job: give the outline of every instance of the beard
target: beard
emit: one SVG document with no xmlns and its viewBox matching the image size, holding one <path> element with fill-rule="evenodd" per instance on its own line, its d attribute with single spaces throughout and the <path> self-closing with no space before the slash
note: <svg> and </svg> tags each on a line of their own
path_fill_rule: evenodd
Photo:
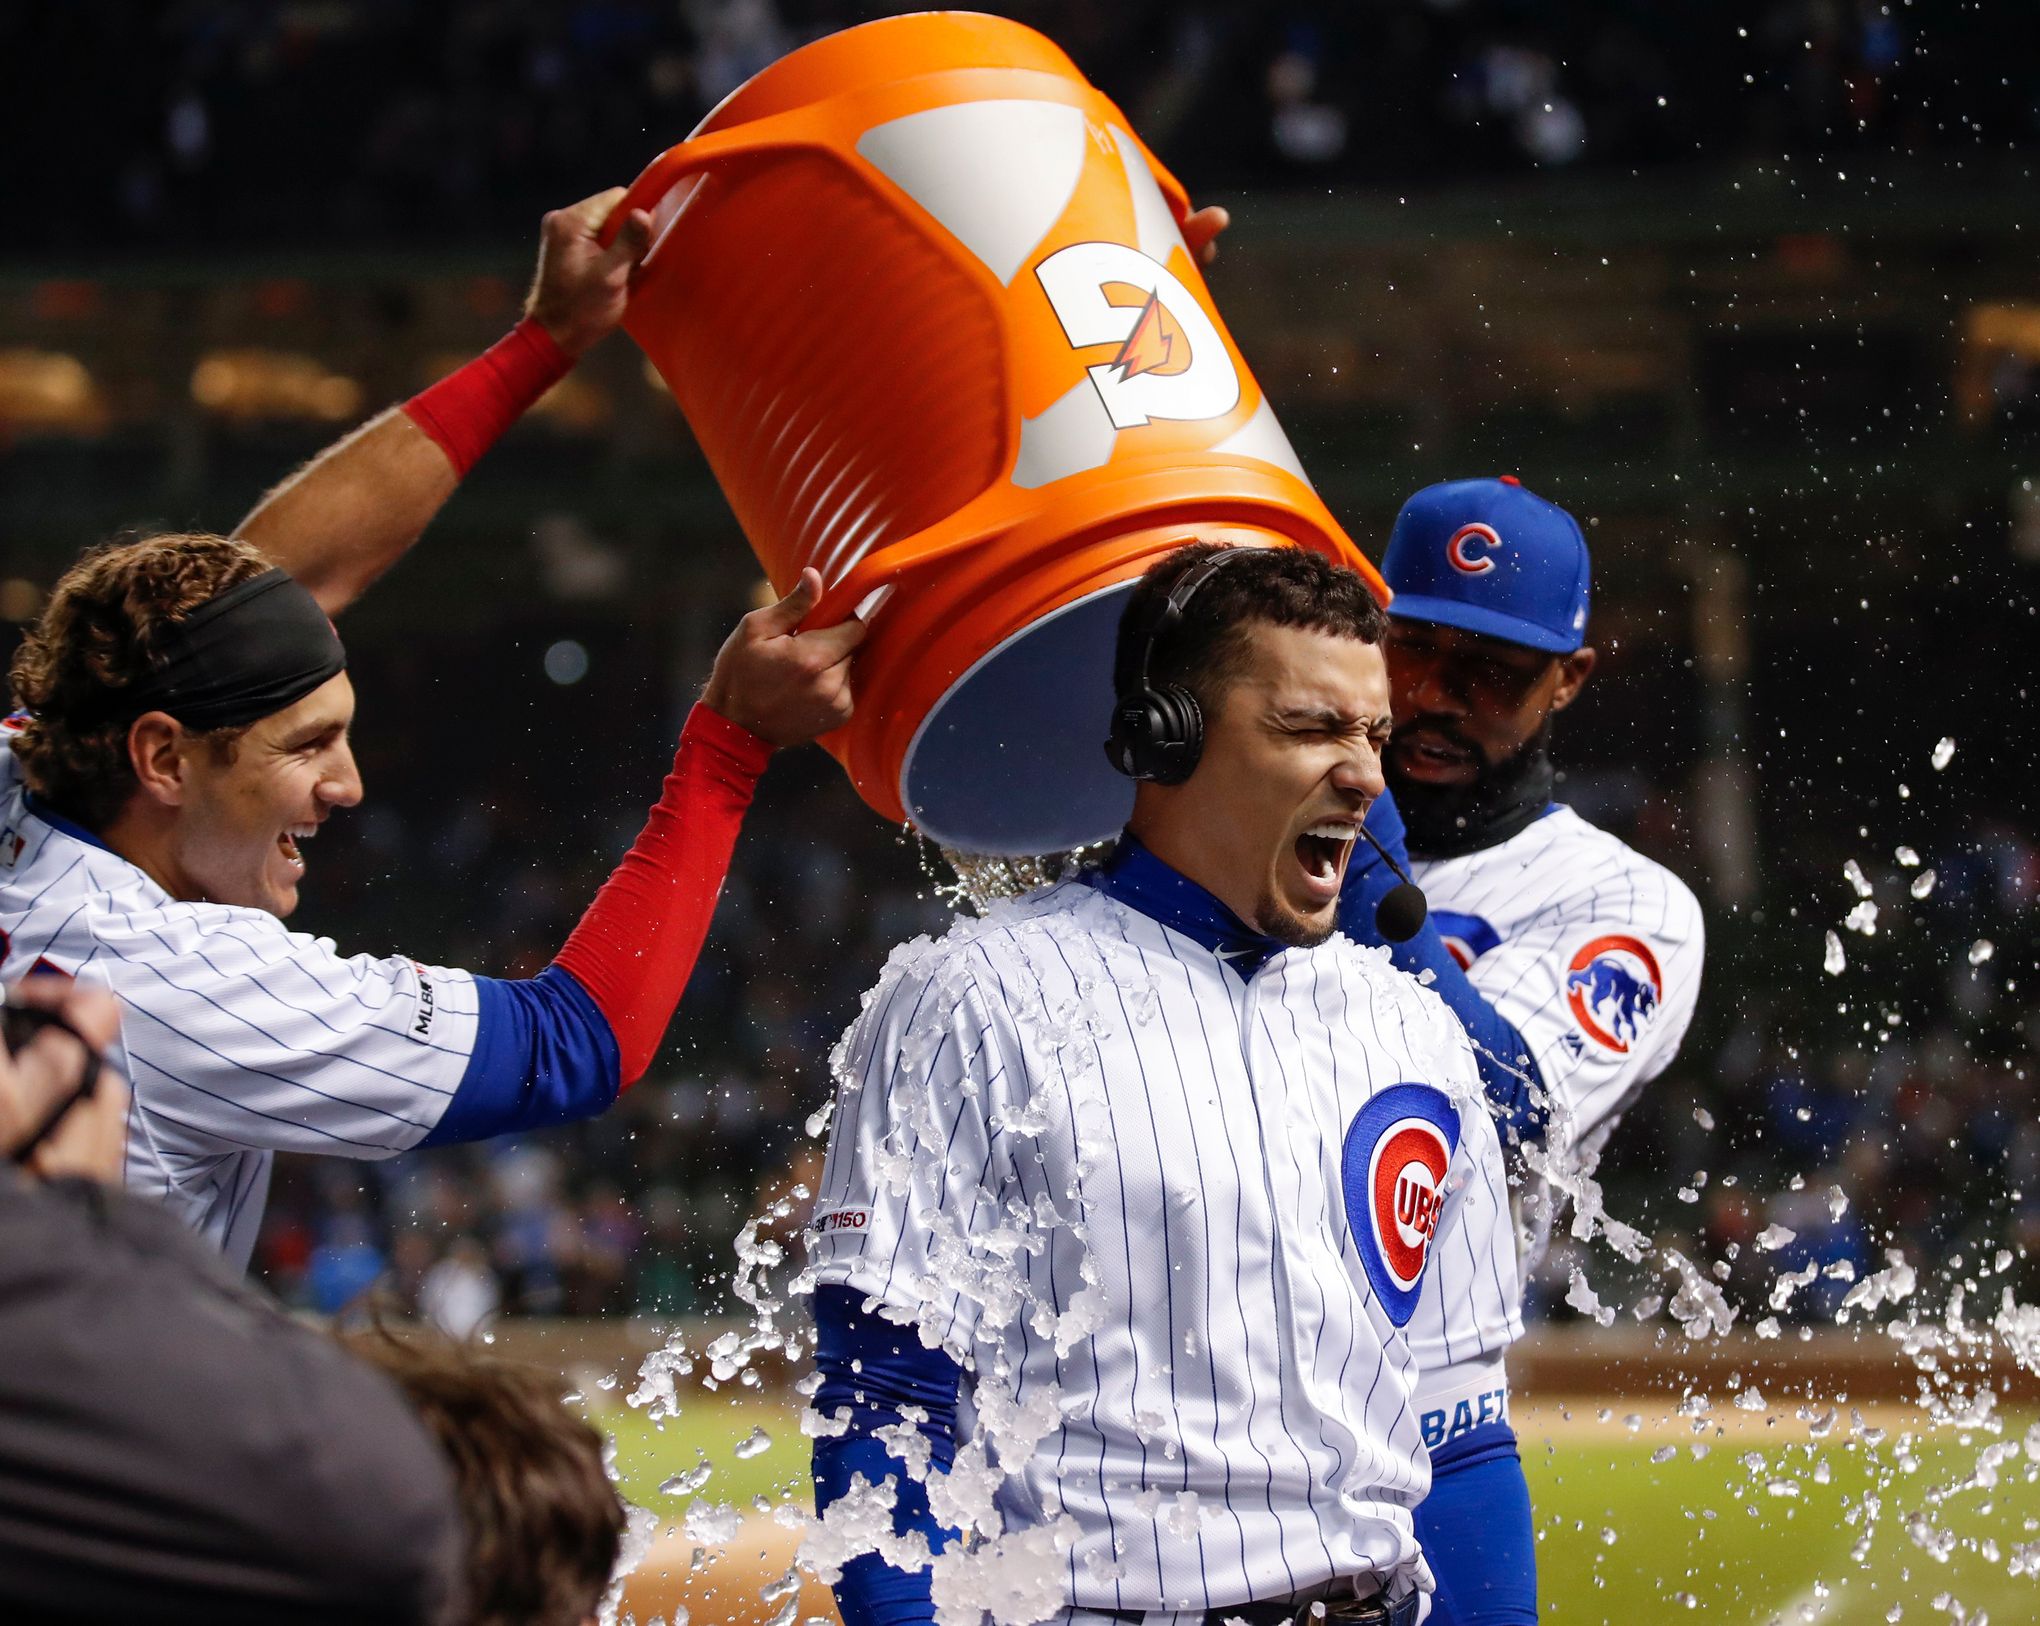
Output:
<svg viewBox="0 0 2040 1626">
<path fill-rule="evenodd" d="M 1313 948 L 1326 941 L 1337 929 L 1336 910 L 1327 923 L 1320 925 L 1298 914 L 1270 894 L 1264 894 L 1257 902 L 1252 926 L 1259 933 L 1290 948 L 1306 949 Z"/>
<path fill-rule="evenodd" d="M 1392 748 L 1385 763 L 1386 777 L 1407 829 L 1407 846 L 1412 855 L 1427 858 L 1454 857 L 1493 846 L 1519 832 L 1540 815 L 1551 799 L 1554 771 L 1550 756 L 1552 718 L 1548 714 L 1534 735 L 1509 756 L 1490 763 L 1475 744 L 1443 724 L 1425 721 L 1420 725 L 1469 751 L 1481 763 L 1475 778 L 1464 785 L 1444 786 L 1417 783 L 1398 771 Z"/>
</svg>

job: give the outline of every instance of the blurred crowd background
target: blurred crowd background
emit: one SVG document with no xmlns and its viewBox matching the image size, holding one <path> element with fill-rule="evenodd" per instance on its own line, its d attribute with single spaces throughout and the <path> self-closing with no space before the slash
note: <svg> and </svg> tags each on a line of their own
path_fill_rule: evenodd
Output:
<svg viewBox="0 0 2040 1626">
<path fill-rule="evenodd" d="M 65 160 L 13 178 L 34 206 L 17 243 L 277 243 L 432 237 L 514 230 L 590 176 L 632 173 L 649 151 L 679 138 L 730 90 L 799 42 L 897 9 L 831 0 L 99 0 L 9 8 L 0 23 L 0 54 L 23 73 L 25 92 L 0 111 L 12 152 L 42 148 L 59 128 Z M 2040 130 L 2029 74 L 2030 19 L 2015 4 L 1916 8 L 1901 0 L 1371 0 L 1245 6 L 1234 0 L 1034 0 L 1005 10 L 1055 37 L 1130 113 L 1146 139 L 1206 185 L 1385 183 L 1404 186 L 1567 166 L 1679 168 L 1809 149 L 1832 153 L 1996 149 Z"/>
<path fill-rule="evenodd" d="M 1558 733 L 1563 797 L 1691 880 L 1710 913 L 1708 979 L 1684 1054 L 1616 1134 L 1602 1172 L 1611 1209 L 1689 1256 L 1716 1261 L 1752 1321 L 1778 1268 L 1823 1267 L 1784 1318 L 1826 1315 L 1891 1245 L 1953 1278 L 2027 1268 L 2040 1236 L 2040 1115 L 2032 1110 L 2040 868 L 2032 811 L 2040 297 L 2032 256 L 2040 80 L 2017 6 L 1762 0 L 1736 5 L 1440 0 L 1254 5 L 1016 6 L 1070 49 L 1198 195 L 1235 210 L 1214 291 L 1329 502 L 1374 554 L 1402 496 L 1434 478 L 1513 471 L 1589 524 L 1602 669 Z M 352 422 L 447 370 L 508 326 L 542 209 L 625 180 L 740 81 L 801 40 L 876 13 L 826 0 L 74 0 L 0 10 L 0 63 L 9 233 L 0 250 L 0 617 L 18 625 L 81 545 L 141 525 L 229 527 L 263 488 Z M 475 475 L 416 558 L 349 618 L 368 803 L 320 838 L 297 922 L 342 946 L 517 976 L 542 967 L 635 829 L 717 642 L 756 590 L 756 571 L 677 412 L 621 337 L 590 358 Z M 334 1312 L 379 1289 L 463 1332 L 497 1315 L 697 1315 L 724 1311 L 738 1225 L 801 1179 L 831 1046 L 894 942 L 948 918 L 941 858 L 867 812 L 829 759 L 811 751 L 773 766 L 699 970 L 654 1073 L 595 1125 L 373 1165 L 283 1160 L 258 1269 L 290 1301 Z M 1607 1255 L 1559 1246 L 1537 1296 L 1557 1316 L 1573 1262 L 1603 1281 Z"/>
</svg>

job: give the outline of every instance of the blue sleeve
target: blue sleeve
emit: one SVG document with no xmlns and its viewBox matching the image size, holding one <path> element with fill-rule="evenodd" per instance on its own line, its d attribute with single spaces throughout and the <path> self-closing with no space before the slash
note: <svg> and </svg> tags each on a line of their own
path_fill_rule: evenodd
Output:
<svg viewBox="0 0 2040 1626">
<path fill-rule="evenodd" d="M 589 994 L 570 973 L 555 964 L 528 981 L 477 977 L 478 1017 L 475 1046 L 454 1097 L 422 1144 L 428 1146 L 479 1140 L 598 1115 L 615 1101 L 620 1087 L 620 1056 L 614 1033 Z"/>
<path fill-rule="evenodd" d="M 898 1327 L 862 1310 L 863 1295 L 837 1285 L 817 1288 L 813 1308 L 819 1336 L 816 1360 L 822 1383 L 812 1402 L 819 1413 L 832 1419 L 849 1410 L 849 1430 L 842 1436 L 817 1438 L 812 1456 L 818 1513 L 846 1493 L 857 1473 L 872 1485 L 895 1481 L 894 1531 L 901 1534 L 920 1530 L 937 1553 L 956 1538 L 956 1532 L 938 1524 L 929 1509 L 925 1485 L 909 1479 L 900 1461 L 871 1430 L 901 1421 L 901 1408 L 914 1405 L 925 1410 L 927 1420 L 917 1425 L 932 1445 L 931 1470 L 947 1472 L 954 1460 L 961 1367 L 942 1351 L 925 1349 L 912 1329 Z M 935 1620 L 928 1573 L 898 1571 L 873 1552 L 846 1563 L 835 1593 L 844 1626 L 915 1626 Z"/>
<path fill-rule="evenodd" d="M 1428 919 L 1416 935 L 1402 943 L 1386 943 L 1395 966 L 1425 982 L 1457 1016 L 1474 1044 L 1476 1059 L 1487 1097 L 1499 1112 L 1506 1139 L 1542 1141 L 1548 1117 L 1540 1073 L 1520 1032 L 1487 1001 L 1452 955 L 1436 925 Z M 1349 864 L 1339 903 L 1339 928 L 1355 941 L 1376 946 L 1386 942 L 1375 926 L 1375 912 L 1382 898 L 1399 882 L 1392 869 L 1364 842 L 1357 842 Z M 1405 829 L 1391 794 L 1383 793 L 1368 811 L 1367 826 L 1404 867 L 1408 868 Z"/>
</svg>

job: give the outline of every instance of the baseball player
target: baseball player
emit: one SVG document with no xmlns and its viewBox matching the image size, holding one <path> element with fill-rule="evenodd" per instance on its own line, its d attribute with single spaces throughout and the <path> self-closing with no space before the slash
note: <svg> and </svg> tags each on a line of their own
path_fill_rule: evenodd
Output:
<svg viewBox="0 0 2040 1626">
<path fill-rule="evenodd" d="M 1697 1002 L 1704 934 L 1697 901 L 1677 877 L 1552 799 L 1552 718 L 1575 700 L 1596 662 L 1586 642 L 1590 558 L 1578 523 L 1565 511 L 1505 477 L 1436 484 L 1413 495 L 1396 520 L 1382 567 L 1394 594 L 1386 649 L 1397 725 L 1384 762 L 1390 790 L 1370 813 L 1369 830 L 1410 867 L 1432 908 L 1424 929 L 1389 948 L 1397 966 L 1423 977 L 1460 1018 L 1476 1045 L 1486 1093 L 1512 1144 L 1541 1146 L 1554 1163 L 1590 1172 L 1622 1111 L 1673 1060 Z M 1511 1273 L 1517 1242 L 1502 1192 L 1477 1189 L 1447 1219 L 1410 1333 L 1423 1374 L 1417 1395 L 1434 1478 L 1416 1527 L 1438 1581 L 1435 1620 L 1459 1626 L 1514 1626 L 1536 1620 L 1534 1552 L 1528 1496 L 1509 1419 L 1505 1351 L 1523 1330 Z M 1376 942 L 1375 905 L 1396 876 L 1370 849 L 1356 858 L 1341 909 L 1342 929 L 1361 942 Z M 1540 1251 L 1555 1199 L 1533 1177 L 1522 1205 Z"/>
<path fill-rule="evenodd" d="M 242 528 L 250 540 L 165 536 L 89 553 L 61 579 L 13 664 L 20 713 L 0 733 L 0 978 L 56 973 L 110 986 L 124 1007 L 116 1062 L 131 1082 L 126 1185 L 162 1199 L 242 1265 L 254 1246 L 276 1150 L 369 1157 L 562 1122 L 600 1111 L 649 1067 L 702 942 L 744 811 L 771 752 L 838 726 L 849 714 L 848 664 L 862 624 L 796 631 L 822 590 L 813 570 L 781 602 L 750 614 L 723 647 L 645 828 L 549 968 L 530 980 L 496 980 L 395 956 L 341 955 L 330 941 L 288 929 L 312 837 L 363 792 L 348 742 L 354 703 L 333 615 L 404 552 L 492 439 L 616 321 L 650 222 L 636 215 L 609 252 L 593 244 L 614 192 L 550 216 L 528 315 L 488 354 L 347 438 L 270 496 Z"/>
<path fill-rule="evenodd" d="M 808 1235 L 819 1341 L 815 1471 L 825 1550 L 844 1554 L 838 1596 L 846 1626 L 932 1620 L 937 1602 L 1068 1622 L 1418 1621 L 1427 1584 L 1409 1517 L 1429 1481 L 1406 1333 L 1446 1194 L 1503 1170 L 1465 1034 L 1434 995 L 1333 932 L 1339 890 L 1363 815 L 1382 787 L 1378 755 L 1391 727 L 1379 610 L 1361 578 L 1306 550 L 1181 548 L 1147 573 L 1121 621 L 1112 759 L 1140 783 L 1128 829 L 1104 866 L 898 951 L 843 1047 L 827 1164 Z M 959 1561 L 959 1534 L 996 1547 Z"/>
</svg>

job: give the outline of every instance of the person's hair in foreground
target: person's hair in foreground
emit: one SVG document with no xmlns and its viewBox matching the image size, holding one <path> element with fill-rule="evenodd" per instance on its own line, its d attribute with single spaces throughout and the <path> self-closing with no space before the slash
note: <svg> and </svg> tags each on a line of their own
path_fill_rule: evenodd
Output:
<svg viewBox="0 0 2040 1626">
<path fill-rule="evenodd" d="M 1386 634 L 1387 619 L 1363 578 L 1313 550 L 1298 547 L 1229 549 L 1224 543 L 1196 543 L 1172 551 L 1146 571 L 1131 594 L 1120 621 L 1114 668 L 1115 690 L 1123 694 L 1138 683 L 1140 655 L 1151 637 L 1155 640 L 1147 676 L 1150 685 L 1178 684 L 1190 690 L 1207 714 L 1252 653 L 1247 631 L 1254 623 L 1320 632 L 1378 645 Z M 1176 586 L 1213 555 L 1230 550 L 1240 554 L 1200 585 L 1172 627 L 1156 627 Z"/>
<path fill-rule="evenodd" d="M 233 587 L 269 571 L 272 562 L 247 542 L 201 534 L 174 534 L 106 545 L 86 552 L 58 581 L 41 616 L 15 653 L 11 675 L 15 701 L 29 713 L 13 746 L 30 788 L 59 810 L 95 830 L 110 822 L 137 788 L 127 746 L 132 715 L 121 698 L 149 673 L 152 643 L 162 628 Z M 243 728 L 222 728 L 201 734 L 214 749 L 228 753 Z"/>
<path fill-rule="evenodd" d="M 444 1338 L 402 1336 L 382 1326 L 342 1337 L 347 1347 L 394 1380 L 450 1461 L 467 1536 L 468 1608 L 459 1626 L 579 1626 L 594 1615 L 616 1563 L 626 1519 L 620 1498 L 604 1471 L 600 1435 L 561 1402 L 557 1376 Z"/>
</svg>

